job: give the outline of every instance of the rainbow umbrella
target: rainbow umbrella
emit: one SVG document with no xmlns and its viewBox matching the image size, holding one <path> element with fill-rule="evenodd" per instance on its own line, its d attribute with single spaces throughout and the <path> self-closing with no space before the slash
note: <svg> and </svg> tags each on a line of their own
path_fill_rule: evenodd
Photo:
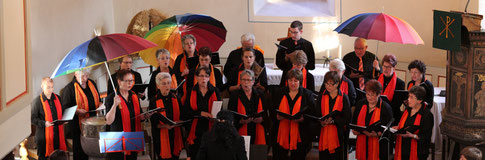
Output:
<svg viewBox="0 0 485 160">
<path fill-rule="evenodd" d="M 181 37 L 187 34 L 191 34 L 195 36 L 196 40 L 196 48 L 198 49 L 201 47 L 206 46 L 210 47 L 212 51 L 218 51 L 221 46 L 225 41 L 227 31 L 222 22 L 209 16 L 205 15 L 186 13 L 188 14 L 177 15 L 169 18 L 163 21 L 158 25 L 153 28 L 145 35 L 145 39 L 153 42 L 159 46 L 157 46 L 140 52 L 140 56 L 144 61 L 144 62 L 158 68 L 158 64 L 155 55 L 155 51 L 159 49 L 164 48 L 170 51 L 172 61 L 180 54 L 183 52 L 182 46 Z"/>
<path fill-rule="evenodd" d="M 139 37 L 133 35 L 127 34 L 107 34 L 109 35 L 97 36 L 92 39 L 85 42 L 71 50 L 61 61 L 56 68 L 54 72 L 50 78 L 53 78 L 71 73 L 79 70 L 85 68 L 97 65 L 107 61 L 121 57 L 130 54 L 134 53 L 138 51 L 157 46 L 157 45 L 151 42 Z"/>
<path fill-rule="evenodd" d="M 394 42 L 404 44 L 425 44 L 421 38 L 418 34 L 413 27 L 403 20 L 394 16 L 382 13 L 363 13 L 355 16 L 347 20 L 337 27 L 334 31 L 351 36 L 377 40 L 385 42 Z"/>
</svg>

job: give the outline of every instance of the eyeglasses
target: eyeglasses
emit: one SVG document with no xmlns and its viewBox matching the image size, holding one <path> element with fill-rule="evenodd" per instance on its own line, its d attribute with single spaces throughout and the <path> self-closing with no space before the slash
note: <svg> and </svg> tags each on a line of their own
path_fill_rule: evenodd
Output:
<svg viewBox="0 0 485 160">
<path fill-rule="evenodd" d="M 130 83 L 134 82 L 135 81 L 131 79 L 132 80 L 124 80 L 121 82 Z"/>
<path fill-rule="evenodd" d="M 211 75 L 198 75 L 198 77 L 207 78 L 211 77 L 209 76 Z"/>
<path fill-rule="evenodd" d="M 245 82 L 249 82 L 254 80 L 252 79 L 241 79 L 241 81 Z"/>
<path fill-rule="evenodd" d="M 301 32 L 297 31 L 289 31 L 289 33 L 293 34 L 297 34 Z"/>
<path fill-rule="evenodd" d="M 121 62 L 124 64 L 132 64 L 134 62 Z"/>
<path fill-rule="evenodd" d="M 338 83 L 334 83 L 326 82 L 328 83 L 323 83 L 327 86 L 333 86 L 337 84 Z"/>
</svg>

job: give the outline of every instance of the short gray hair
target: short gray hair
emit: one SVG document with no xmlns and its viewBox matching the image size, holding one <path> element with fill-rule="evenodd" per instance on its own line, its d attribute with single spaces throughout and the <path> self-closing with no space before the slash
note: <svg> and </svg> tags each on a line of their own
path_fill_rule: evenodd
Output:
<svg viewBox="0 0 485 160">
<path fill-rule="evenodd" d="M 75 75 L 79 75 L 80 74 L 85 75 L 89 75 L 90 73 L 90 69 L 89 69 L 85 68 L 87 69 L 83 69 L 76 71 L 75 70 Z"/>
<path fill-rule="evenodd" d="M 166 49 L 162 48 L 164 49 L 158 49 L 156 52 L 156 57 L 157 59 L 161 56 L 159 55 L 166 55 L 170 56 L 170 52 Z"/>
<path fill-rule="evenodd" d="M 334 69 L 340 71 L 345 71 L 346 68 L 344 62 L 342 60 L 338 59 L 335 59 L 331 61 L 329 65 L 330 70 L 331 69 Z"/>
<path fill-rule="evenodd" d="M 185 35 L 181 38 L 182 46 L 186 45 L 184 43 L 185 40 L 190 38 L 191 39 L 194 41 L 194 45 L 196 45 L 196 39 L 192 34 L 189 34 Z"/>
<path fill-rule="evenodd" d="M 157 74 L 155 79 L 156 81 L 157 86 L 160 85 L 161 81 L 164 79 L 169 79 L 171 83 L 172 81 L 172 79 L 170 74 L 166 72 L 161 72 Z"/>
<path fill-rule="evenodd" d="M 255 79 L 255 75 L 253 71 L 248 69 L 244 69 L 246 70 L 241 71 L 241 73 L 239 77 L 240 79 L 241 80 L 243 76 L 248 75 L 250 76 L 253 81 Z"/>
<path fill-rule="evenodd" d="M 304 51 L 302 50 L 298 50 L 294 51 L 295 55 L 291 60 L 292 64 L 307 64 L 308 60 L 306 55 Z"/>
<path fill-rule="evenodd" d="M 255 41 L 255 37 L 254 34 L 250 33 L 246 33 L 242 35 L 241 38 L 241 42 L 246 41 L 252 40 L 254 42 Z"/>
</svg>

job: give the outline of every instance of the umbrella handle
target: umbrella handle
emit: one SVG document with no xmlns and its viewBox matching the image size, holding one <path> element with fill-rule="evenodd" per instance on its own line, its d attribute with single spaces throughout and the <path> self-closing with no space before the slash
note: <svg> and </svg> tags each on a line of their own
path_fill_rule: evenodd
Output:
<svg viewBox="0 0 485 160">
<path fill-rule="evenodd" d="M 114 85 L 113 79 L 111 78 L 111 74 L 108 66 L 106 60 L 104 63 L 108 73 L 109 78 L 111 82 L 113 89 L 115 93 L 116 96 L 117 94 L 117 93 L 116 89 Z M 119 109 L 121 109 L 121 105 L 118 105 Z"/>
</svg>

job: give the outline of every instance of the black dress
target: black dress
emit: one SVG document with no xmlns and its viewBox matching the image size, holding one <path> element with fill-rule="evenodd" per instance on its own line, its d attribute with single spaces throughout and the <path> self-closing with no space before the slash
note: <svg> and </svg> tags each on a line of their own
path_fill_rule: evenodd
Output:
<svg viewBox="0 0 485 160">
<path fill-rule="evenodd" d="M 400 109 L 401 106 L 404 100 L 403 97 L 399 97 L 395 95 L 394 94 L 392 101 L 391 99 L 390 105 L 392 109 L 393 113 L 393 117 L 396 119 L 393 123 L 393 126 L 397 125 L 400 122 L 396 121 L 401 118 L 402 113 Z M 396 77 L 396 83 L 395 90 L 405 90 L 405 82 L 400 79 L 401 78 Z M 392 78 L 392 76 L 390 77 L 385 77 L 384 75 L 384 84 L 382 84 L 383 86 L 383 92 L 384 92 Z"/>
<path fill-rule="evenodd" d="M 341 95 L 343 99 L 342 100 L 343 105 L 342 110 L 333 120 L 337 128 L 338 136 L 340 147 L 337 148 L 334 154 L 330 154 L 328 150 L 324 151 L 319 151 L 319 159 L 323 160 L 324 159 L 342 159 L 347 158 L 345 152 L 347 147 L 345 143 L 348 136 L 348 124 L 350 123 L 351 117 L 350 103 L 347 95 L 343 93 L 339 90 L 337 95 Z M 333 111 L 336 101 L 337 97 L 332 98 L 326 90 L 324 93 L 320 94 L 317 99 L 316 104 L 315 110 L 311 112 L 314 116 L 318 117 L 322 117 L 322 99 L 324 95 L 329 95 L 329 111 Z M 320 136 L 320 129 L 318 130 L 315 129 L 316 133 L 316 136 Z M 317 124 L 321 128 L 320 122 L 316 122 Z"/>
<path fill-rule="evenodd" d="M 403 127 L 414 125 L 417 116 L 420 115 L 421 117 L 421 122 L 418 128 L 419 133 L 416 135 L 420 138 L 417 141 L 417 155 L 419 160 L 426 160 L 429 154 L 429 146 L 431 142 L 432 131 L 434 123 L 433 115 L 429 110 L 427 107 L 421 107 L 421 108 L 416 114 L 412 115 L 411 114 L 411 108 L 406 109 L 409 114 L 408 115 Z M 402 150 L 401 159 L 410 159 L 411 148 L 411 144 L 412 138 L 402 138 L 401 147 Z M 396 141 L 396 149 L 399 145 Z M 404 118 L 402 116 L 401 120 Z"/>
<path fill-rule="evenodd" d="M 198 121 L 194 131 L 195 135 L 195 139 L 193 140 L 193 144 L 189 145 L 188 150 L 188 157 L 196 157 L 198 150 L 200 146 L 200 141 L 202 136 L 205 132 L 209 131 L 209 119 L 205 118 L 196 118 L 196 117 L 201 116 L 202 111 L 210 113 L 209 106 L 209 101 L 213 93 L 215 93 L 217 101 L 221 101 L 220 93 L 218 89 L 214 87 L 209 83 L 207 84 L 208 90 L 203 96 L 199 89 L 198 84 L 195 85 L 190 92 L 187 92 L 187 97 L 185 101 L 185 105 L 184 106 L 188 112 L 186 113 L 187 117 L 184 119 L 194 119 L 194 118 L 198 119 Z M 192 90 L 196 92 L 197 100 L 197 110 L 193 110 L 190 104 Z M 189 136 L 191 131 L 190 125 L 187 129 L 189 132 Z"/>
<path fill-rule="evenodd" d="M 229 77 L 231 72 L 234 68 L 238 68 L 239 65 L 243 62 L 242 59 L 242 55 L 243 53 L 242 48 L 238 48 L 238 49 L 231 51 L 227 59 L 223 69 L 225 77 Z M 262 53 L 258 50 L 254 49 L 255 61 L 257 63 L 261 66 L 264 67 L 265 65 L 264 57 Z"/>
<path fill-rule="evenodd" d="M 67 134 L 72 136 L 73 142 L 73 151 L 74 157 L 73 155 L 74 160 L 80 159 L 81 160 L 89 158 L 84 152 L 82 148 L 80 139 L 81 133 L 80 124 L 78 115 L 75 115 L 72 121 L 69 122 L 69 127 L 69 131 Z M 74 76 L 73 80 L 64 87 L 61 93 L 61 102 L 64 109 L 77 105 L 74 83 L 78 83 Z M 95 102 L 94 98 L 101 98 L 99 97 L 94 97 L 91 91 L 89 86 L 86 86 L 86 88 L 83 88 L 83 92 L 86 96 L 88 101 L 89 110 L 96 110 Z M 95 87 L 97 92 L 99 93 L 96 86 L 97 86 L 95 82 L 90 79 L 87 80 L 92 83 Z M 89 112 L 90 117 L 96 116 L 96 112 Z"/>
<path fill-rule="evenodd" d="M 288 159 L 288 158 L 301 160 L 305 159 L 308 147 L 310 143 L 313 138 L 311 138 L 311 132 L 312 128 L 309 124 L 309 120 L 304 119 L 304 121 L 299 123 L 299 128 L 298 126 L 301 142 L 297 143 L 297 149 L 289 151 L 292 156 L 288 157 L 288 150 L 283 148 L 277 141 L 278 130 L 280 121 L 276 119 L 276 113 L 275 109 L 279 109 L 278 108 L 283 99 L 283 95 L 287 97 L 290 112 L 292 110 L 297 101 L 301 96 L 301 105 L 300 112 L 307 114 L 315 107 L 315 103 L 312 91 L 301 87 L 299 87 L 297 95 L 292 100 L 289 94 L 289 89 L 286 87 L 281 90 L 282 91 L 275 92 L 272 99 L 274 100 L 272 106 L 275 107 L 270 109 L 271 118 L 274 123 L 274 126 L 271 130 L 273 134 L 271 135 L 273 143 L 273 155 L 274 159 Z"/>
<path fill-rule="evenodd" d="M 228 103 L 228 109 L 235 112 L 238 112 L 238 100 L 240 100 L 242 105 L 244 106 L 246 113 L 246 115 L 254 114 L 258 112 L 258 107 L 260 99 L 261 101 L 262 109 L 267 111 L 266 102 L 266 101 L 263 96 L 262 93 L 258 92 L 254 87 L 251 94 L 251 98 L 249 100 L 248 98 L 242 89 L 232 92 Z M 251 123 L 247 124 L 247 132 L 250 137 L 251 135 L 251 144 L 254 144 L 256 135 L 256 124 L 254 123 Z M 262 115 L 263 119 L 262 125 L 265 130 L 265 133 L 268 133 L 267 128 L 268 124 L 267 122 L 269 117 L 267 115 L 268 112 L 266 112 Z M 234 119 L 234 123 L 235 127 L 239 130 L 239 129 L 243 125 L 239 123 L 242 117 L 235 116 Z"/>
<path fill-rule="evenodd" d="M 136 123 L 140 123 L 142 122 L 137 122 L 135 117 L 136 116 L 134 107 L 135 105 L 132 99 L 132 95 L 136 93 L 130 91 L 127 99 L 126 99 L 122 96 L 121 95 L 119 91 L 118 90 L 118 95 L 125 101 L 130 114 L 129 117 L 130 117 L 131 131 L 136 131 Z M 108 127 L 107 131 L 110 132 L 123 132 L 123 123 L 122 118 L 121 111 L 117 106 L 116 108 L 116 112 L 114 120 L 111 125 L 108 125 Z M 112 93 L 107 96 L 105 101 L 106 111 L 109 112 L 114 102 L 115 93 Z M 123 158 L 125 153 L 121 152 L 117 152 L 115 153 L 108 153 L 107 155 L 107 159 L 112 160 L 124 159 Z M 131 154 L 130 155 L 126 155 L 126 159 L 129 160 L 136 160 L 137 158 L 137 152 L 131 152 Z M 139 107 L 140 112 L 144 111 L 140 108 Z"/>
<path fill-rule="evenodd" d="M 365 112 L 366 113 L 365 120 L 365 126 L 373 125 L 371 124 L 370 123 L 372 117 L 373 117 L 375 109 L 373 111 L 369 112 L 369 108 L 368 106 L 366 111 L 361 111 L 363 106 L 365 105 L 369 106 L 367 99 L 362 99 L 356 103 L 356 108 L 353 114 L 352 120 L 352 124 L 357 124 L 358 122 L 359 113 L 361 112 Z M 380 97 L 375 108 L 381 108 L 380 119 L 382 125 L 387 125 L 389 122 L 393 117 L 392 110 L 390 106 L 390 105 L 385 102 L 384 103 Z M 384 141 L 379 141 L 379 155 L 380 159 L 387 159 L 388 154 L 386 154 L 388 147 L 389 144 Z M 366 137 L 367 146 L 369 146 L 369 137 Z M 390 134 L 387 134 L 383 136 L 390 138 Z M 369 151 L 366 151 L 366 156 L 368 156 Z M 392 153 L 392 148 L 389 148 L 390 152 Z M 367 150 L 370 147 L 366 147 Z M 356 148 L 357 150 L 360 148 Z"/>
<path fill-rule="evenodd" d="M 182 118 L 187 116 L 183 116 L 183 113 L 187 113 L 187 111 L 185 110 L 181 110 L 184 108 L 179 98 L 175 96 L 175 95 L 171 93 L 167 96 L 163 96 L 160 92 L 161 91 L 157 91 L 157 93 L 154 97 L 154 98 L 150 100 L 149 107 L 150 110 L 157 108 L 157 100 L 162 100 L 165 108 L 165 113 L 167 118 L 174 120 L 174 111 L 173 104 L 178 102 L 180 118 L 182 121 Z M 158 124 L 160 124 L 162 118 L 161 114 L 157 113 L 153 114 L 150 118 L 152 132 L 153 142 L 153 148 L 154 152 L 157 157 L 157 159 L 162 159 L 160 156 L 160 149 L 161 145 L 160 138 L 160 128 L 158 128 Z M 172 157 L 171 159 L 175 160 L 179 160 L 179 155 L 174 155 L 173 152 L 174 146 L 175 128 L 173 128 L 169 130 L 170 149 L 172 152 Z M 173 98 L 177 99 L 177 102 L 172 102 Z"/>
<path fill-rule="evenodd" d="M 288 70 L 292 68 L 292 64 L 291 61 L 285 61 L 285 55 L 293 52 L 296 50 L 302 50 L 305 52 L 308 61 L 305 67 L 307 70 L 311 70 L 315 69 L 315 55 L 313 47 L 311 42 L 306 40 L 306 39 L 301 38 L 295 42 L 292 38 L 288 38 L 280 42 L 280 45 L 284 46 L 288 48 L 288 50 L 280 49 L 279 48 L 276 54 L 276 64 L 282 71 Z"/>
<path fill-rule="evenodd" d="M 37 146 L 37 154 L 40 160 L 44 160 L 48 158 L 46 157 L 45 156 L 46 149 L 45 132 L 45 114 L 43 109 L 43 105 L 41 101 L 40 96 L 42 96 L 44 100 L 47 100 L 49 104 L 53 120 L 57 120 L 58 118 L 55 103 L 56 96 L 52 92 L 51 99 L 47 99 L 43 92 L 42 94 L 38 96 L 33 100 L 32 104 L 31 113 L 31 124 L 35 126 L 36 127 L 35 134 L 35 139 Z M 59 126 L 58 125 L 54 125 L 54 150 L 60 148 Z M 59 97 L 59 101 L 62 102 L 61 99 L 57 94 L 57 97 Z"/>
<path fill-rule="evenodd" d="M 130 71 L 134 76 L 134 84 L 143 84 L 143 82 L 140 73 L 137 72 L 133 70 L 130 70 Z M 117 73 L 119 72 L 117 72 L 113 74 L 112 73 L 111 77 L 113 81 L 113 83 L 116 89 L 118 89 L 119 85 L 117 79 Z M 112 82 L 111 84 L 111 80 L 108 79 L 107 85 L 107 94 L 110 94 L 114 92 Z M 143 100 L 145 99 L 145 96 L 144 96 L 140 98 Z"/>
</svg>

